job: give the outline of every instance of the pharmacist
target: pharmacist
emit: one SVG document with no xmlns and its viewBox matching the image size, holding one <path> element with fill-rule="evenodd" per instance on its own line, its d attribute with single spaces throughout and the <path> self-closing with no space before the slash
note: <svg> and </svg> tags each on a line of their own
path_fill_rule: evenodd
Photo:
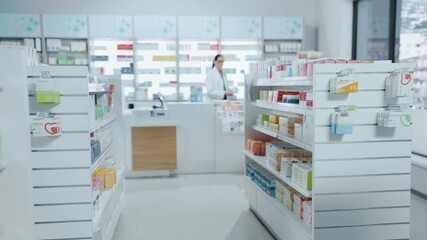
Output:
<svg viewBox="0 0 427 240">
<path fill-rule="evenodd" d="M 228 87 L 226 75 L 223 72 L 224 57 L 219 54 L 215 56 L 212 66 L 212 68 L 207 75 L 206 79 L 205 84 L 207 91 L 207 95 L 208 99 L 214 100 L 221 100 L 230 99 L 234 97 L 233 93 L 237 93 L 237 89 Z"/>
</svg>

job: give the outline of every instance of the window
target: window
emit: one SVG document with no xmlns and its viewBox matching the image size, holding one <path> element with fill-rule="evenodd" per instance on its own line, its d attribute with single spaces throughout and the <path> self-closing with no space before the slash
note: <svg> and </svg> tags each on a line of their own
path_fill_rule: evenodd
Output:
<svg viewBox="0 0 427 240">
<path fill-rule="evenodd" d="M 399 49 L 398 62 L 414 62 L 416 66 L 414 73 L 415 103 L 415 108 L 427 108 L 427 2 L 424 0 L 402 0 L 401 6 L 400 23 L 400 28 L 397 30 L 400 32 L 400 36 L 399 40 L 400 44 L 398 48 Z"/>
</svg>

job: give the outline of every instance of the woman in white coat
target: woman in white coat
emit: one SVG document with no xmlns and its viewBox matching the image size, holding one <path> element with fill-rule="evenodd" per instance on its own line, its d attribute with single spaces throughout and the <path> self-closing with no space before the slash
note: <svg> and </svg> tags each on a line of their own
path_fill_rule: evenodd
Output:
<svg viewBox="0 0 427 240">
<path fill-rule="evenodd" d="M 229 89 L 226 76 L 223 72 L 222 68 L 224 61 L 224 57 L 219 54 L 215 56 L 213 63 L 212 68 L 208 73 L 206 79 L 205 84 L 207 91 L 207 95 L 209 99 L 222 100 L 227 99 L 227 96 L 234 96 L 232 95 L 238 91 L 235 88 Z"/>
</svg>

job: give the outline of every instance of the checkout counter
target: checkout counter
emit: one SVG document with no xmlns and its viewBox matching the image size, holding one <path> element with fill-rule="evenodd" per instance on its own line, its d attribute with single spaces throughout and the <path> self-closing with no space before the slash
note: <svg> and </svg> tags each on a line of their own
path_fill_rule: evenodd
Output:
<svg viewBox="0 0 427 240">
<path fill-rule="evenodd" d="M 172 174 L 218 173 L 243 172 L 244 166 L 244 156 L 241 151 L 244 149 L 243 104 L 238 111 L 227 109 L 232 103 L 224 101 L 214 103 L 206 102 L 199 103 L 179 102 L 168 102 L 164 109 L 154 109 L 150 107 L 140 107 L 125 110 L 123 115 L 125 123 L 125 130 L 126 162 L 128 170 L 127 176 L 132 177 L 168 176 Z M 241 121 L 230 121 L 230 118 L 241 119 Z"/>
</svg>

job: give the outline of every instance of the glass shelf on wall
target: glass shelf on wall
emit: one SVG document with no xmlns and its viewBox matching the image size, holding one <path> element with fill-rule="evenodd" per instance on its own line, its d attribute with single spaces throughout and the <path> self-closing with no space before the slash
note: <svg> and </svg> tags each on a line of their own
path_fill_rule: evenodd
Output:
<svg viewBox="0 0 427 240">
<path fill-rule="evenodd" d="M 186 84 L 180 84 L 179 90 L 180 92 L 180 100 L 189 100 L 191 93 L 191 86 L 199 86 L 202 81 L 204 83 L 208 72 L 212 69 L 212 65 L 214 58 L 219 52 L 219 44 L 218 40 L 183 40 L 179 42 L 179 58 L 178 56 L 179 64 L 179 81 Z"/>
<path fill-rule="evenodd" d="M 177 85 L 173 83 L 177 82 L 177 57 L 176 40 L 172 39 L 157 39 L 155 40 L 145 39 L 136 41 L 135 58 L 135 85 L 137 89 L 137 94 L 136 96 L 138 100 L 151 100 L 154 94 L 160 93 L 170 100 L 176 99 L 177 91 Z"/>
</svg>

